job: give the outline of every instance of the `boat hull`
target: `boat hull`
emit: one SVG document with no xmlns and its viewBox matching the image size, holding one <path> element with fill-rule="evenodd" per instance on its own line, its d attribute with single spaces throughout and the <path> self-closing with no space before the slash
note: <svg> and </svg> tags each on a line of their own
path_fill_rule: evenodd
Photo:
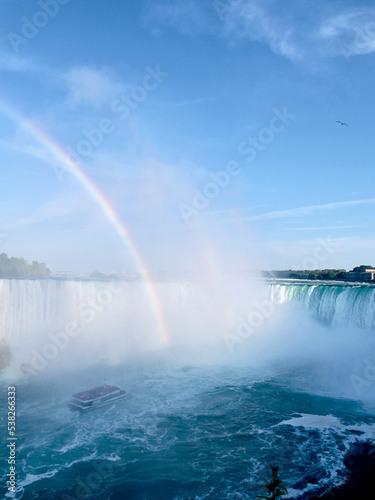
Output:
<svg viewBox="0 0 375 500">
<path fill-rule="evenodd" d="M 69 409 L 80 412 L 85 413 L 100 407 L 108 405 L 125 398 L 126 394 L 124 390 L 118 390 L 116 393 L 103 396 L 85 401 L 84 399 L 80 400 L 76 398 L 72 398 L 72 399 L 68 404 Z M 86 393 L 80 393 L 81 395 Z"/>
</svg>

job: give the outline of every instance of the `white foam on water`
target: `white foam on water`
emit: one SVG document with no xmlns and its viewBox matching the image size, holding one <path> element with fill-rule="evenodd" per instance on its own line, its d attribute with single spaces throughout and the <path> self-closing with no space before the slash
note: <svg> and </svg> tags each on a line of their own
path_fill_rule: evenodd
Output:
<svg viewBox="0 0 375 500">
<path fill-rule="evenodd" d="M 297 431 L 299 436 L 303 436 L 302 430 L 310 431 L 313 430 L 319 432 L 320 440 L 327 443 L 327 449 L 329 449 L 329 453 L 322 447 L 318 457 L 320 467 L 327 473 L 327 477 L 323 478 L 320 482 L 319 487 L 325 487 L 340 486 L 346 479 L 338 471 L 345 471 L 344 458 L 349 449 L 351 444 L 359 441 L 364 442 L 374 438 L 375 434 L 375 424 L 367 424 L 363 423 L 352 425 L 347 425 L 339 418 L 330 414 L 326 415 L 308 414 L 302 413 L 297 416 L 280 422 L 272 427 L 277 427 L 287 425 L 293 426 Z M 308 485 L 301 491 L 289 489 L 289 495 L 284 498 L 300 495 L 316 488 L 316 485 Z M 338 436 L 341 438 L 342 449 L 333 444 Z"/>
<path fill-rule="evenodd" d="M 18 485 L 16 489 L 16 494 L 18 497 L 18 494 L 22 493 L 27 486 L 39 481 L 53 477 L 58 473 L 60 469 L 53 469 L 41 474 L 32 474 L 30 473 L 26 474 L 26 475 L 25 479 L 19 482 L 18 481 Z M 5 496 L 7 497 L 14 498 L 14 494 L 10 492 L 8 492 Z"/>
<path fill-rule="evenodd" d="M 300 414 L 300 416 L 292 418 L 288 420 L 283 421 L 272 427 L 283 425 L 291 425 L 295 427 L 303 427 L 307 429 L 316 429 L 339 428 L 344 428 L 339 418 L 332 415 L 326 415 L 304 414 Z"/>
</svg>

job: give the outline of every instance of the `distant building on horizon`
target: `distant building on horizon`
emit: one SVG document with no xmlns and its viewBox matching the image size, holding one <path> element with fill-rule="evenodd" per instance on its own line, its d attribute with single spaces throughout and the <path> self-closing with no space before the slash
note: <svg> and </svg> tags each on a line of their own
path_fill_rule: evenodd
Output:
<svg viewBox="0 0 375 500">
<path fill-rule="evenodd" d="M 369 268 L 367 268 L 360 272 L 355 272 L 351 271 L 346 274 L 346 280 L 351 281 L 375 281 L 375 269 Z"/>
</svg>

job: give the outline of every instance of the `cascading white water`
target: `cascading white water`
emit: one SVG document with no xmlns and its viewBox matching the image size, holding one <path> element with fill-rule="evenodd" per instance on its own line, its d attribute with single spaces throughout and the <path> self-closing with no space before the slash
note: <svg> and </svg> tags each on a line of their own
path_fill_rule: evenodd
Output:
<svg viewBox="0 0 375 500">
<path fill-rule="evenodd" d="M 284 304 L 282 303 L 292 302 L 301 304 L 310 310 L 320 319 L 328 324 L 335 325 L 355 326 L 362 328 L 371 328 L 375 327 L 375 287 L 364 285 L 350 286 L 346 285 L 314 284 L 286 284 L 272 284 L 268 285 L 271 298 L 275 303 Z"/>
<path fill-rule="evenodd" d="M 40 280 L 6 280 L 0 280 L 0 339 L 10 352 L 11 360 L 17 365 L 34 363 L 41 367 L 49 360 L 60 360 L 63 354 L 72 361 L 83 362 L 89 358 L 115 358 L 129 352 L 160 348 L 164 342 L 148 295 L 145 283 L 139 282 L 130 283 L 48 279 Z"/>
<path fill-rule="evenodd" d="M 108 282 L 102 281 L 46 279 L 41 280 L 4 279 L 0 281 L 0 340 L 10 344 L 14 341 L 27 341 L 32 333 L 43 331 L 52 328 L 57 331 L 65 328 L 68 323 L 75 323 L 92 332 L 96 327 L 109 326 L 115 321 L 117 327 L 122 324 L 128 332 L 134 328 L 143 329 L 142 338 L 154 345 L 160 341 L 160 334 L 148 293 L 146 284 L 142 282 Z M 288 284 L 283 283 L 265 285 L 273 303 L 281 304 L 291 302 L 302 304 L 311 310 L 322 320 L 333 325 L 352 325 L 368 328 L 375 327 L 375 287 L 363 286 L 335 286 L 327 284 Z M 183 328 L 184 313 L 194 311 L 198 318 L 189 317 L 189 322 L 197 328 L 203 316 L 213 318 L 213 312 L 223 320 L 222 315 L 226 315 L 229 324 L 231 315 L 236 315 L 236 308 L 249 312 L 254 295 L 250 289 L 237 284 L 235 290 L 230 287 L 218 297 L 219 292 L 200 283 L 180 282 L 160 282 L 155 284 L 159 300 L 167 320 L 177 323 Z M 217 306 L 225 303 L 226 309 L 220 311 Z"/>
<path fill-rule="evenodd" d="M 200 282 L 153 282 L 159 305 L 154 301 L 145 282 L 135 280 L 118 282 L 66 279 L 2 279 L 0 283 L 0 339 L 11 351 L 11 357 L 18 366 L 24 363 L 30 363 L 30 359 L 39 359 L 40 366 L 45 362 L 39 357 L 55 359 L 64 350 L 65 357 L 78 362 L 87 358 L 101 358 L 118 359 L 131 353 L 162 349 L 168 346 L 201 350 L 215 342 L 225 345 L 222 339 L 223 332 L 234 330 L 239 312 L 250 310 L 254 285 L 228 283 L 223 287 Z M 155 312 L 159 307 L 160 315 Z"/>
<path fill-rule="evenodd" d="M 115 282 L 71 279 L 46 279 L 38 280 L 6 279 L 0 280 L 0 348 L 10 351 L 10 363 L 18 367 L 24 364 L 42 368 L 48 364 L 56 366 L 60 363 L 76 365 L 103 359 L 115 362 L 138 353 L 159 350 L 167 347 L 206 356 L 214 346 L 224 354 L 226 360 L 235 353 L 259 361 L 272 352 L 278 355 L 287 347 L 288 356 L 292 349 L 304 351 L 301 334 L 296 329 L 293 309 L 287 308 L 288 317 L 283 316 L 283 304 L 299 305 L 327 324 L 370 329 L 375 326 L 375 288 L 368 286 L 343 286 L 324 284 L 264 284 L 224 278 L 220 284 L 194 281 L 162 281 L 153 283 L 167 331 L 167 339 L 150 298 L 148 285 L 141 281 Z M 304 322 L 305 328 L 313 328 L 313 323 Z M 323 333 L 322 342 L 326 341 Z"/>
</svg>

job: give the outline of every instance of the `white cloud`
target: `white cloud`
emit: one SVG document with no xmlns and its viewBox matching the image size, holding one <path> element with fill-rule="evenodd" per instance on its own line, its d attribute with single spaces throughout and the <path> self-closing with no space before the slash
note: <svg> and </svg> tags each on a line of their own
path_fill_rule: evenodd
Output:
<svg viewBox="0 0 375 500">
<path fill-rule="evenodd" d="M 6 151 L 16 152 L 17 154 L 26 155 L 42 161 L 44 165 L 48 164 L 51 171 L 56 162 L 56 154 L 44 145 L 42 144 L 31 134 L 29 129 L 24 129 L 23 124 L 17 127 L 12 137 L 5 140 L 0 140 L 0 149 Z M 34 125 L 37 125 L 36 121 Z"/>
<path fill-rule="evenodd" d="M 375 51 L 375 9 L 371 8 L 358 8 L 335 15 L 329 18 L 322 23 L 318 32 L 318 38 L 325 43 L 330 43 L 330 55 L 342 55 L 351 56 L 367 54 Z"/>
<path fill-rule="evenodd" d="M 89 205 L 86 203 L 85 198 L 81 196 L 74 197 L 66 197 L 66 196 L 49 201 L 35 209 L 30 215 L 17 219 L 8 222 L 8 229 L 11 230 L 17 227 L 22 227 L 41 223 L 58 218 L 59 217 L 69 216 L 87 211 Z"/>
<path fill-rule="evenodd" d="M 262 214 L 251 216 L 246 217 L 247 220 L 254 221 L 260 220 L 271 219 L 290 218 L 299 216 L 310 215 L 320 211 L 325 211 L 339 208 L 343 208 L 361 205 L 366 204 L 375 204 L 375 198 L 370 198 L 372 199 L 355 200 L 343 202 L 334 202 L 326 204 L 318 205 L 314 205 L 303 207 L 299 207 L 287 210 L 275 211 L 267 212 Z"/>
<path fill-rule="evenodd" d="M 303 54 L 301 47 L 294 41 L 295 29 L 296 25 L 292 15 L 280 14 L 276 15 L 272 10 L 272 2 L 267 1 L 262 3 L 254 0 L 249 0 L 240 2 L 236 1 L 228 2 L 223 19 L 225 36 L 229 37 L 236 40 L 248 39 L 266 43 L 276 53 L 293 60 L 298 60 L 302 58 Z"/>
<path fill-rule="evenodd" d="M 67 87 L 68 92 L 68 96 L 66 100 L 66 104 L 73 108 L 84 105 L 99 107 L 124 91 L 123 85 L 115 82 L 106 69 L 94 69 L 87 66 L 77 66 L 72 68 L 65 74 L 62 77 Z"/>
<path fill-rule="evenodd" d="M 250 209 L 254 212 L 254 209 L 263 207 L 264 205 L 251 206 L 245 207 L 240 207 L 222 210 L 202 212 L 196 221 L 191 221 L 189 225 L 212 224 L 223 224 L 232 223 L 236 221 L 249 221 L 254 222 L 267 220 L 290 219 L 313 216 L 320 213 L 339 209 L 343 209 L 370 204 L 375 204 L 375 198 L 369 198 L 371 199 L 354 200 L 342 202 L 334 202 L 325 204 L 300 207 L 284 210 L 272 211 L 261 213 L 257 215 L 244 215 L 244 211 Z M 307 226 L 301 227 L 294 227 L 283 228 L 283 231 L 307 231 L 357 228 L 366 227 L 363 225 L 350 225 L 344 224 L 340 225 L 319 227 L 311 227 Z"/>
<path fill-rule="evenodd" d="M 324 21 L 321 25 L 319 33 L 323 38 L 327 38 L 344 35 L 348 33 L 352 35 L 360 31 L 364 31 L 366 24 L 372 23 L 373 24 L 375 20 L 375 9 L 362 9 L 358 8 L 353 10 L 344 12 L 331 17 Z"/>
<path fill-rule="evenodd" d="M 23 58 L 7 52 L 0 50 L 0 72 L 5 71 L 19 73 L 27 73 L 41 80 L 46 81 L 56 86 L 63 83 L 64 89 L 67 93 L 65 104 L 72 108 L 82 105 L 86 105 L 99 107 L 125 91 L 126 87 L 120 83 L 111 75 L 109 70 L 102 68 L 98 69 L 87 66 L 75 66 L 64 72 L 58 69 L 46 66 L 32 59 Z"/>
<path fill-rule="evenodd" d="M 19 57 L 4 51 L 0 51 L 0 71 L 19 72 L 35 72 L 39 66 L 33 60 Z"/>
<path fill-rule="evenodd" d="M 164 0 L 149 2 L 144 17 L 145 23 L 155 34 L 159 34 L 167 28 L 172 28 L 186 35 L 195 35 L 199 33 L 211 34 L 224 37 L 231 46 L 247 41 L 266 44 L 274 53 L 293 61 L 301 61 L 308 57 L 344 56 L 349 51 L 351 56 L 375 52 L 375 8 L 356 8 L 338 10 L 338 6 L 319 0 L 312 3 L 296 1 L 282 2 L 275 0 L 213 0 L 206 3 L 196 0 L 181 1 Z"/>
<path fill-rule="evenodd" d="M 254 0 L 215 0 L 206 3 L 195 0 L 183 1 L 177 1 L 149 2 L 144 16 L 145 24 L 150 27 L 155 34 L 159 34 L 163 30 L 168 27 L 187 35 L 194 35 L 198 33 L 208 33 L 223 36 L 228 40 L 230 44 L 238 43 L 244 40 L 250 40 L 265 43 L 276 53 L 294 60 L 302 58 L 302 50 L 294 40 L 294 24 L 292 15 L 281 15 L 275 6 L 274 0 L 265 0 L 261 2 Z"/>
<path fill-rule="evenodd" d="M 322 230 L 343 229 L 350 229 L 364 227 L 363 225 L 338 225 L 336 226 L 324 226 L 318 227 L 320 226 L 314 227 L 303 227 L 289 228 L 285 228 L 286 231 L 318 231 Z"/>
</svg>

